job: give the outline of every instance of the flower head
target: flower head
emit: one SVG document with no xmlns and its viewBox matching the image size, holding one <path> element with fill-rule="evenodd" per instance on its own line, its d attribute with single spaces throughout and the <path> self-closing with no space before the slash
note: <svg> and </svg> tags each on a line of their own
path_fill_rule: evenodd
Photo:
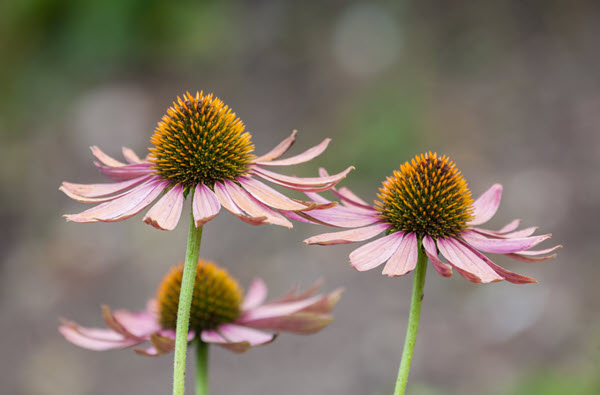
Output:
<svg viewBox="0 0 600 395">
<path fill-rule="evenodd" d="M 163 230 L 173 230 L 179 220 L 186 195 L 193 192 L 193 214 L 197 226 L 201 226 L 216 216 L 222 206 L 245 222 L 255 225 L 270 224 L 293 227 L 286 217 L 290 213 L 326 208 L 328 206 L 290 198 L 257 180 L 259 178 L 290 189 L 308 192 L 324 191 L 332 187 L 345 177 L 353 167 L 333 176 L 306 178 L 282 175 L 266 169 L 266 167 L 289 166 L 306 162 L 318 156 L 326 149 L 330 139 L 326 139 L 318 145 L 298 155 L 285 159 L 279 159 L 295 141 L 295 132 L 266 154 L 258 157 L 254 155 L 250 136 L 241 120 L 218 98 L 208 95 L 188 93 L 177 100 L 158 124 L 151 141 L 153 145 L 145 159 L 141 159 L 130 149 L 122 148 L 127 164 L 116 160 L 95 147 L 90 148 L 97 160 L 96 165 L 103 174 L 115 182 L 106 184 L 77 184 L 64 182 L 59 189 L 76 201 L 100 204 L 80 213 L 65 215 L 68 220 L 78 222 L 112 222 L 128 219 L 143 210 L 162 194 L 163 195 L 144 217 L 144 222 Z"/>
<path fill-rule="evenodd" d="M 292 291 L 280 299 L 264 304 L 268 290 L 262 280 L 254 279 L 244 299 L 242 291 L 236 280 L 229 275 L 227 271 L 208 261 L 200 260 L 197 269 L 190 315 L 190 327 L 188 341 L 198 337 L 204 342 L 217 344 L 235 352 L 245 352 L 251 347 L 270 343 L 275 340 L 279 331 L 307 334 L 318 332 L 334 320 L 329 313 L 341 296 L 341 288 L 324 296 L 315 295 L 319 287 L 318 283 L 305 292 Z M 68 341 L 81 347 L 93 350 L 119 349 L 135 346 L 149 341 L 151 345 L 145 349 L 134 349 L 140 354 L 154 356 L 170 352 L 174 349 L 176 321 L 183 267 L 181 263 L 170 270 L 159 285 L 156 298 L 149 301 L 145 311 L 134 313 L 124 310 L 111 311 L 107 306 L 103 306 L 103 315 L 107 328 L 87 328 L 65 320 L 58 330 Z"/>
<path fill-rule="evenodd" d="M 308 244 L 331 245 L 365 241 L 385 232 L 385 236 L 361 246 L 350 254 L 350 263 L 360 271 L 370 270 L 386 262 L 382 274 L 390 276 L 401 276 L 413 270 L 417 262 L 418 248 L 423 248 L 438 273 L 446 277 L 452 276 L 452 267 L 471 282 L 484 283 L 504 280 L 519 284 L 537 282 L 534 279 L 511 272 L 497 265 L 481 252 L 499 253 L 521 261 L 532 262 L 542 261 L 556 256 L 553 252 L 561 246 L 540 250 L 530 249 L 548 238 L 551 234 L 532 236 L 537 227 L 516 230 L 521 222 L 516 219 L 498 231 L 477 227 L 492 218 L 499 206 L 503 186 L 495 184 L 474 202 L 465 180 L 448 157 L 429 152 L 418 156 L 403 165 L 382 183 L 378 196 L 379 200 L 372 206 L 359 198 L 348 189 L 332 190 L 341 200 L 342 206 L 297 215 L 296 219 L 315 222 L 338 227 L 354 228 L 346 231 L 322 234 L 304 240 Z M 315 202 L 326 204 L 328 200 L 315 193 L 308 193 Z M 442 262 L 437 255 L 439 251 L 448 263 Z M 323 169 L 320 174 L 327 175 Z"/>
</svg>

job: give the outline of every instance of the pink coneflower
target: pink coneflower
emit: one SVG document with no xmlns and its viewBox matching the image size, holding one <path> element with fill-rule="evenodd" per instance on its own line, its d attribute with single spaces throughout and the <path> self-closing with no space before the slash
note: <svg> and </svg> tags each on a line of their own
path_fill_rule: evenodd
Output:
<svg viewBox="0 0 600 395">
<path fill-rule="evenodd" d="M 259 178 L 290 189 L 308 192 L 317 192 L 331 188 L 348 174 L 352 166 L 337 175 L 307 178 L 282 175 L 266 169 L 270 167 L 289 166 L 306 162 L 321 154 L 326 148 L 330 140 L 326 139 L 318 145 L 298 155 L 285 159 L 279 159 L 294 143 L 296 131 L 267 154 L 257 157 L 252 154 L 254 147 L 242 121 L 218 98 L 200 93 L 195 96 L 188 93 L 177 100 L 158 124 L 151 141 L 154 145 L 146 158 L 141 159 L 130 149 L 122 148 L 127 163 L 123 163 L 107 155 L 97 147 L 90 148 L 97 160 L 96 165 L 104 175 L 115 182 L 106 184 L 77 184 L 64 182 L 59 189 L 75 200 L 86 203 L 101 203 L 81 213 L 65 215 L 68 220 L 78 222 L 111 222 L 124 220 L 135 215 L 147 207 L 162 194 L 165 193 L 144 217 L 144 222 L 163 230 L 173 230 L 180 219 L 184 198 L 193 192 L 193 215 L 196 226 L 201 226 L 216 216 L 222 206 L 244 221 L 254 225 L 266 223 L 292 227 L 291 223 L 277 210 L 295 212 L 324 208 L 316 204 L 289 198 L 255 178 Z"/>
<path fill-rule="evenodd" d="M 499 207 L 502 190 L 501 184 L 495 184 L 474 202 L 465 180 L 448 157 L 429 152 L 418 156 L 403 165 L 382 183 L 377 200 L 372 207 L 345 188 L 333 192 L 341 199 L 343 206 L 306 214 L 300 213 L 297 219 L 309 218 L 315 222 L 355 229 L 318 235 L 304 241 L 308 244 L 332 245 L 365 241 L 385 232 L 384 236 L 368 243 L 350 253 L 350 264 L 360 271 L 370 270 L 386 262 L 383 274 L 389 276 L 401 276 L 415 269 L 420 244 L 438 273 L 446 277 L 451 276 L 453 267 L 465 278 L 475 283 L 486 283 L 504 280 L 517 284 L 532 283 L 537 280 L 509 271 L 495 264 L 482 253 L 499 253 L 521 261 L 534 262 L 554 258 L 556 254 L 548 255 L 562 246 L 539 250 L 530 249 L 548 238 L 550 234 L 532 236 L 537 227 L 516 230 L 520 222 L 516 219 L 499 230 L 495 231 L 477 227 L 491 219 Z M 329 203 L 316 193 L 308 193 L 312 199 L 321 203 Z M 444 263 L 438 257 L 438 250 L 448 262 Z"/>
<path fill-rule="evenodd" d="M 259 279 L 253 280 L 244 298 L 236 280 L 229 275 L 227 271 L 208 261 L 201 259 L 198 263 L 192 300 L 188 340 L 199 339 L 205 343 L 216 344 L 236 352 L 245 352 L 251 347 L 271 343 L 280 331 L 308 334 L 318 332 L 333 321 L 330 312 L 341 296 L 341 289 L 323 296 L 314 294 L 319 290 L 317 285 L 304 292 L 292 291 L 283 297 L 265 304 L 267 290 L 263 281 Z M 145 311 L 135 313 L 124 310 L 111 311 L 108 307 L 103 306 L 103 315 L 107 328 L 87 328 L 66 320 L 59 329 L 62 335 L 70 342 L 86 349 L 99 350 L 120 349 L 139 345 L 148 341 L 152 344 L 146 349 L 134 349 L 140 354 L 154 356 L 172 352 L 175 342 L 175 330 L 183 268 L 182 264 L 172 268 L 164 278 L 159 286 L 156 299 L 149 300 Z"/>
</svg>

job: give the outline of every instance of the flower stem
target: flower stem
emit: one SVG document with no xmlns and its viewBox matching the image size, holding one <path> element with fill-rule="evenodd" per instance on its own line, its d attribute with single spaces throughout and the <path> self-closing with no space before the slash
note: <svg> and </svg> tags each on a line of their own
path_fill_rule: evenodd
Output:
<svg viewBox="0 0 600 395">
<path fill-rule="evenodd" d="M 190 222 L 186 255 L 180 292 L 177 319 L 174 364 L 173 395 L 184 395 L 185 387 L 185 379 L 186 355 L 188 339 L 189 319 L 196 272 L 202 235 L 202 226 L 196 228 L 192 212 L 190 214 Z"/>
<path fill-rule="evenodd" d="M 414 276 L 413 287 L 408 326 L 405 341 L 404 348 L 398 374 L 394 395 L 404 395 L 406 387 L 414 350 L 419 323 L 421 310 L 427 265 L 427 257 L 420 242 L 419 241 L 418 258 L 416 268 L 414 272 Z"/>
<path fill-rule="evenodd" d="M 204 342 L 198 337 L 196 344 L 196 395 L 208 395 L 208 356 L 209 344 Z"/>
</svg>

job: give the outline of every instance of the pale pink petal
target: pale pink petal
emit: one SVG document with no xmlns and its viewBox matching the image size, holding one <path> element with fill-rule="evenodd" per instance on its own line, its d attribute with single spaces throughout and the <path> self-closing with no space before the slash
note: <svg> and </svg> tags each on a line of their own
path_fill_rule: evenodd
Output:
<svg viewBox="0 0 600 395">
<path fill-rule="evenodd" d="M 114 319 L 119 322 L 122 327 L 135 336 L 144 338 L 155 332 L 159 331 L 161 328 L 158 319 L 155 315 L 145 311 L 135 313 L 124 310 L 118 310 L 113 312 Z"/>
<path fill-rule="evenodd" d="M 91 328 L 81 327 L 74 323 L 70 322 L 65 322 L 59 328 L 59 332 L 64 336 L 66 340 L 80 347 L 92 350 L 101 351 L 113 349 L 120 349 L 139 344 L 145 340 L 134 338 L 127 338 L 109 329 Z"/>
<path fill-rule="evenodd" d="M 195 189 L 195 192 L 193 198 L 193 207 L 192 207 L 194 219 L 197 227 L 201 226 L 213 219 L 220 211 L 221 206 L 217 197 L 213 191 L 207 186 L 203 184 L 198 184 Z"/>
<path fill-rule="evenodd" d="M 99 147 L 95 146 L 91 146 L 90 148 L 94 156 L 103 164 L 107 166 L 114 167 L 118 167 L 125 166 L 125 164 L 119 161 L 104 153 Z"/>
<path fill-rule="evenodd" d="M 425 236 L 422 243 L 425 250 L 426 254 L 431 261 L 435 269 L 441 276 L 446 277 L 450 277 L 452 274 L 452 266 L 442 262 L 438 258 L 438 254 L 436 245 L 434 240 L 428 236 Z"/>
<path fill-rule="evenodd" d="M 477 249 L 485 252 L 505 254 L 524 251 L 534 246 L 551 237 L 551 234 L 530 237 L 505 239 L 495 238 L 486 238 L 471 231 L 462 234 L 463 239 L 470 245 Z"/>
<path fill-rule="evenodd" d="M 310 202 L 302 202 L 289 198 L 272 188 L 254 179 L 247 177 L 239 177 L 237 180 L 248 193 L 264 204 L 279 209 L 295 211 L 300 210 L 311 210 L 312 208 Z M 312 206 L 315 206 L 313 202 Z"/>
<path fill-rule="evenodd" d="M 523 251 L 518 253 L 504 254 L 509 257 L 520 261 L 532 263 L 535 262 L 539 262 L 555 258 L 558 254 L 553 254 L 545 256 L 537 256 L 542 255 L 550 253 L 557 250 L 557 249 L 562 248 L 562 245 L 557 245 L 557 246 L 550 248 L 542 250 L 531 250 Z"/>
<path fill-rule="evenodd" d="M 79 201 L 86 202 L 85 198 L 91 198 L 104 197 L 125 191 L 148 180 L 152 176 L 147 175 L 125 181 L 116 183 L 90 184 L 80 184 L 65 182 L 64 181 L 59 189 L 72 198 Z M 111 200 L 114 196 L 110 198 Z"/>
<path fill-rule="evenodd" d="M 346 231 L 321 234 L 304 240 L 304 243 L 311 245 L 312 244 L 323 245 L 346 244 L 367 240 L 379 234 L 389 228 L 389 225 L 382 223 L 361 228 L 351 229 Z"/>
<path fill-rule="evenodd" d="M 323 279 L 318 279 L 311 287 L 306 290 L 302 292 L 299 291 L 299 287 L 295 287 L 290 291 L 283 296 L 271 302 L 272 303 L 285 303 L 305 299 L 312 296 L 316 294 L 323 284 Z"/>
<path fill-rule="evenodd" d="M 517 229 L 520 223 L 520 219 L 515 219 L 508 224 L 503 227 L 499 230 L 496 232 L 502 234 L 507 233 L 513 231 Z"/>
<path fill-rule="evenodd" d="M 506 233 L 501 236 L 504 238 L 518 238 L 527 237 L 533 235 L 538 228 L 539 227 L 533 226 L 535 227 L 530 227 L 517 231 Z"/>
<path fill-rule="evenodd" d="M 225 180 L 224 183 L 227 192 L 237 206 L 253 217 L 266 217 L 265 223 L 273 224 L 291 228 L 293 227 L 292 223 L 285 218 L 284 216 L 265 205 L 260 202 L 238 185 L 229 180 Z"/>
<path fill-rule="evenodd" d="M 177 184 L 172 188 L 162 197 L 158 201 L 146 214 L 143 220 L 146 223 L 158 229 L 167 231 L 172 230 L 175 228 L 180 218 L 183 206 L 184 197 L 183 192 L 183 186 Z"/>
<path fill-rule="evenodd" d="M 330 177 L 311 177 L 305 178 L 281 175 L 258 167 L 251 167 L 250 172 L 258 176 L 276 184 L 281 185 L 294 190 L 318 192 L 329 189 L 334 186 L 344 178 L 355 167 L 351 166 L 342 172 Z"/>
<path fill-rule="evenodd" d="M 260 225 L 265 224 L 267 219 L 265 216 L 257 217 L 252 217 L 248 216 L 235 204 L 224 185 L 219 182 L 215 182 L 214 186 L 214 190 L 215 194 L 221 205 L 231 213 L 239 218 L 245 222 L 254 225 Z"/>
<path fill-rule="evenodd" d="M 470 252 L 479 258 L 483 261 L 492 269 L 501 276 L 507 281 L 516 284 L 538 283 L 535 279 L 512 272 L 505 269 L 497 265 L 484 255 L 464 242 L 459 240 L 457 240 L 454 242 L 461 246 L 463 252 Z"/>
<path fill-rule="evenodd" d="M 65 215 L 67 220 L 77 222 L 93 222 L 104 221 L 108 222 L 124 220 L 136 214 L 151 204 L 154 199 L 164 190 L 168 183 L 164 181 L 150 181 L 133 188 L 129 193 L 112 201 L 106 202 L 78 214 Z"/>
<path fill-rule="evenodd" d="M 382 274 L 392 277 L 401 276 L 413 270 L 416 266 L 418 254 L 418 244 L 416 236 L 414 233 L 406 233 L 397 249 L 392 255 L 382 271 Z"/>
<path fill-rule="evenodd" d="M 397 249 L 401 242 L 404 234 L 403 232 L 396 232 L 391 234 L 370 242 L 355 250 L 350 255 L 350 262 L 358 271 L 364 271 L 372 269 L 387 261 Z"/>
<path fill-rule="evenodd" d="M 232 324 L 226 324 L 213 331 L 203 331 L 201 334 L 202 341 L 219 345 L 235 352 L 246 352 L 250 347 L 268 344 L 275 340 L 276 334 L 267 333 L 254 329 Z"/>
<path fill-rule="evenodd" d="M 126 147 L 122 147 L 122 151 L 123 155 L 127 161 L 127 162 L 131 164 L 142 163 L 142 161 L 137 155 L 134 151 Z"/>
<path fill-rule="evenodd" d="M 253 280 L 246 294 L 243 302 L 241 306 L 241 310 L 243 311 L 257 307 L 265 301 L 267 294 L 267 287 L 262 279 L 257 278 Z"/>
<path fill-rule="evenodd" d="M 237 321 L 241 323 L 244 323 L 260 319 L 282 316 L 301 311 L 301 310 L 318 302 L 322 298 L 319 296 L 314 296 L 309 298 L 285 303 L 271 303 L 264 305 L 245 311 L 243 315 Z"/>
<path fill-rule="evenodd" d="M 261 319 L 246 323 L 244 324 L 252 328 L 276 331 L 283 331 L 301 334 L 310 334 L 318 332 L 328 325 L 333 321 L 333 317 L 329 314 L 325 314 L 309 312 L 299 312 L 293 314 Z"/>
<path fill-rule="evenodd" d="M 504 278 L 500 276 L 483 261 L 479 258 L 471 251 L 465 248 L 460 244 L 451 238 L 437 238 L 437 245 L 440 251 L 450 264 L 459 269 L 459 273 L 466 272 L 471 274 L 476 277 L 479 281 L 485 283 L 497 281 L 500 281 Z M 472 277 L 467 279 L 473 281 Z"/>
<path fill-rule="evenodd" d="M 307 162 L 313 159 L 321 154 L 327 147 L 331 139 L 327 138 L 318 145 L 309 149 L 302 153 L 286 159 L 278 160 L 271 160 L 263 161 L 255 160 L 253 163 L 257 165 L 264 166 L 287 166 L 294 165 Z"/>
<path fill-rule="evenodd" d="M 344 291 L 344 288 L 339 288 L 323 296 L 316 302 L 302 309 L 301 312 L 309 312 L 313 313 L 326 314 L 330 312 L 333 308 L 339 301 Z"/>
<path fill-rule="evenodd" d="M 283 155 L 294 143 L 296 134 L 297 134 L 297 130 L 294 130 L 291 135 L 280 143 L 274 148 L 266 154 L 263 155 L 255 159 L 255 161 L 269 161 L 277 158 Z"/>
<path fill-rule="evenodd" d="M 493 217 L 499 206 L 502 193 L 502 185 L 498 184 L 495 184 L 491 187 L 474 202 L 472 206 L 474 211 L 473 212 L 474 216 L 473 220 L 468 225 L 479 225 L 485 223 Z"/>
<path fill-rule="evenodd" d="M 297 215 L 302 217 L 310 221 L 330 226 L 350 228 L 360 227 L 374 224 L 383 220 L 372 214 L 358 212 L 345 207 L 341 207 L 337 206 L 324 210 L 313 210 L 307 213 L 301 212 L 297 212 Z M 286 211 L 285 215 L 289 217 Z"/>
<path fill-rule="evenodd" d="M 147 175 L 156 175 L 156 170 L 150 167 L 150 163 L 144 163 L 124 165 L 120 167 L 113 167 L 105 166 L 97 162 L 94 162 L 95 165 L 103 175 L 112 180 L 117 181 L 123 181 L 128 180 L 142 176 Z"/>
</svg>

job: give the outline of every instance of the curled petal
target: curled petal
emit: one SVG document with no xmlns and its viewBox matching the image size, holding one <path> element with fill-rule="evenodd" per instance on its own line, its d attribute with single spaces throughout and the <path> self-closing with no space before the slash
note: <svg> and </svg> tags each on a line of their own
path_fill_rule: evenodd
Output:
<svg viewBox="0 0 600 395">
<path fill-rule="evenodd" d="M 396 232 L 391 234 L 370 242 L 355 250 L 350 255 L 350 261 L 353 267 L 360 271 L 364 271 L 372 269 L 387 261 L 397 249 L 401 242 L 404 234 L 403 232 Z"/>
<path fill-rule="evenodd" d="M 137 155 L 134 151 L 126 147 L 122 147 L 122 151 L 123 155 L 127 161 L 127 162 L 131 164 L 142 163 L 142 161 Z"/>
<path fill-rule="evenodd" d="M 499 206 L 502 193 L 502 185 L 498 184 L 495 184 L 491 187 L 474 202 L 472 206 L 474 211 L 473 212 L 474 216 L 473 220 L 468 224 L 472 225 L 479 225 L 485 223 L 493 217 Z"/>
<path fill-rule="evenodd" d="M 109 329 L 93 328 L 82 327 L 70 321 L 65 321 L 59 328 L 59 332 L 64 336 L 66 340 L 80 347 L 92 350 L 101 351 L 113 349 L 120 349 L 129 347 L 141 343 L 146 340 L 138 338 L 129 338 L 124 336 Z"/>
<path fill-rule="evenodd" d="M 520 261 L 532 263 L 535 262 L 539 262 L 555 258 L 558 254 L 554 254 L 543 256 L 537 256 L 542 255 L 550 253 L 555 251 L 558 249 L 564 247 L 561 245 L 557 245 L 557 246 L 550 248 L 542 250 L 531 250 L 523 251 L 516 253 L 504 254 L 509 257 Z"/>
<path fill-rule="evenodd" d="M 367 240 L 377 235 L 389 228 L 389 225 L 381 223 L 365 227 L 347 230 L 347 231 L 327 233 L 315 236 L 304 240 L 304 243 L 309 244 L 327 245 L 342 244 L 347 244 Z"/>
<path fill-rule="evenodd" d="M 230 324 L 221 325 L 217 330 L 209 331 L 202 331 L 201 336 L 202 341 L 219 345 L 235 352 L 245 352 L 251 347 L 268 344 L 274 341 L 277 335 L 263 332 L 258 330 L 238 325 Z"/>
<path fill-rule="evenodd" d="M 136 164 L 132 164 L 124 165 L 120 167 L 115 167 L 105 166 L 97 162 L 93 162 L 99 170 L 99 171 L 108 178 L 115 181 L 123 181 L 128 180 L 142 176 L 155 174 L 157 172 L 151 168 L 149 163 L 144 162 Z"/>
<path fill-rule="evenodd" d="M 517 229 L 520 223 L 520 219 L 515 219 L 508 224 L 501 228 L 500 230 L 496 231 L 496 233 L 502 234 L 507 233 L 513 231 Z"/>
<path fill-rule="evenodd" d="M 63 182 L 59 190 L 63 191 L 68 196 L 75 200 L 87 203 L 99 201 L 92 198 L 104 197 L 125 191 L 140 184 L 145 181 L 149 180 L 150 175 L 145 175 L 140 177 L 129 180 L 116 183 L 90 184 L 80 184 L 65 182 Z M 107 199 L 113 199 L 116 197 L 113 196 Z"/>
<path fill-rule="evenodd" d="M 450 277 L 452 274 L 452 266 L 442 262 L 438 258 L 438 254 L 436 245 L 434 240 L 428 236 L 425 236 L 422 243 L 425 250 L 426 254 L 431 261 L 435 269 L 441 276 L 446 277 Z"/>
<path fill-rule="evenodd" d="M 534 246 L 551 237 L 551 234 L 530 237 L 506 239 L 488 238 L 478 235 L 471 231 L 469 232 L 465 232 L 462 236 L 467 243 L 477 249 L 485 252 L 505 254 L 524 251 Z"/>
<path fill-rule="evenodd" d="M 287 197 L 274 189 L 254 179 L 247 177 L 241 177 L 237 180 L 243 188 L 255 198 L 264 204 L 279 209 L 295 211 L 302 210 L 311 210 L 316 206 L 314 203 L 298 201 Z"/>
<path fill-rule="evenodd" d="M 183 187 L 178 184 L 169 190 L 147 213 L 143 220 L 146 223 L 160 230 L 173 230 L 176 226 L 180 218 L 183 206 L 184 197 L 183 192 Z"/>
<path fill-rule="evenodd" d="M 239 218 L 245 222 L 254 225 L 261 225 L 266 223 L 267 218 L 266 216 L 256 217 L 247 216 L 236 204 L 231 197 L 222 183 L 216 182 L 214 185 L 214 190 L 215 194 L 221 205 L 231 213 Z"/>
<path fill-rule="evenodd" d="M 254 163 L 261 166 L 288 166 L 297 164 L 304 163 L 313 159 L 321 154 L 327 147 L 331 139 L 327 138 L 318 145 L 309 149 L 302 153 L 292 157 L 286 159 L 278 160 L 271 160 L 263 161 L 255 160 Z"/>
<path fill-rule="evenodd" d="M 246 310 L 254 308 L 260 305 L 265 301 L 267 294 L 267 288 L 263 280 L 256 278 L 251 284 L 246 294 L 243 302 L 241 308 L 242 310 Z"/>
<path fill-rule="evenodd" d="M 104 153 L 99 147 L 95 146 L 91 146 L 90 148 L 94 156 L 103 164 L 110 167 L 118 167 L 125 166 L 125 164 L 119 161 Z"/>
<path fill-rule="evenodd" d="M 294 190 L 317 192 L 327 190 L 339 183 L 355 167 L 351 166 L 344 171 L 333 176 L 325 177 L 305 177 L 307 178 L 281 175 L 258 167 L 253 167 L 250 171 L 254 174 L 276 184 L 281 185 Z"/>
<path fill-rule="evenodd" d="M 294 226 L 282 215 L 260 202 L 238 185 L 226 179 L 224 183 L 226 189 L 229 195 L 237 206 L 253 217 L 266 217 L 265 223 L 273 224 L 291 228 Z"/>
<path fill-rule="evenodd" d="M 326 314 L 308 312 L 299 312 L 288 315 L 261 319 L 244 324 L 253 328 L 278 331 L 285 331 L 300 334 L 309 334 L 318 332 L 328 325 L 333 321 L 333 316 Z"/>
<path fill-rule="evenodd" d="M 382 274 L 393 277 L 401 276 L 413 270 L 416 266 L 418 254 L 418 245 L 416 235 L 413 233 L 406 233 L 400 243 L 400 244 L 385 266 Z"/>
<path fill-rule="evenodd" d="M 350 228 L 360 227 L 374 224 L 381 221 L 381 219 L 371 214 L 362 213 L 340 206 L 324 210 L 313 210 L 308 213 L 298 212 L 296 214 L 310 222 L 318 223 L 330 226 Z M 297 218 L 288 215 L 288 211 L 284 214 L 293 219 Z"/>
<path fill-rule="evenodd" d="M 217 197 L 213 191 L 210 188 L 203 184 L 198 184 L 195 189 L 195 192 L 193 198 L 193 205 L 192 207 L 194 219 L 197 227 L 201 226 L 213 219 L 217 215 L 220 210 L 221 206 Z"/>
<path fill-rule="evenodd" d="M 459 273 L 464 276 L 464 273 L 469 273 L 469 276 L 465 276 L 469 281 L 476 282 L 481 282 L 485 283 L 499 281 L 503 280 L 503 277 L 499 276 L 490 266 L 471 251 L 451 238 L 438 238 L 437 243 L 438 247 L 443 256 L 447 259 L 450 264 L 460 270 Z"/>
<path fill-rule="evenodd" d="M 293 130 L 292 134 L 287 138 L 280 143 L 274 148 L 266 154 L 263 155 L 255 159 L 255 162 L 260 162 L 269 161 L 277 158 L 283 155 L 292 146 L 295 141 L 295 137 L 297 133 L 297 130 Z"/>
</svg>

